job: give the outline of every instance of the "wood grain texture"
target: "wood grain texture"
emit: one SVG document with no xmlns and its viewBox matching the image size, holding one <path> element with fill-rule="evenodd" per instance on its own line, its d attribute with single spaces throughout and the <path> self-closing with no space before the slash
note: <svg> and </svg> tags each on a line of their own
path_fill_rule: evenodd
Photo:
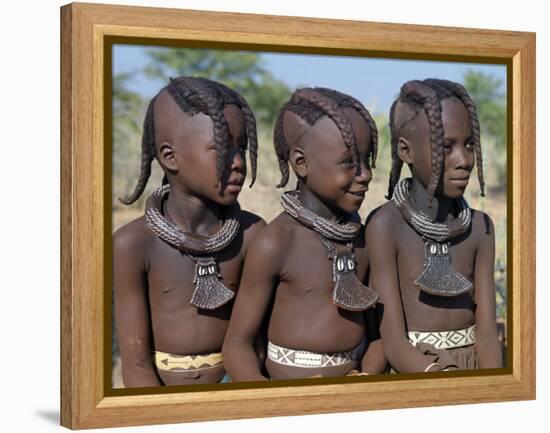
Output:
<svg viewBox="0 0 550 433">
<path fill-rule="evenodd" d="M 61 418 L 61 424 L 72 429 L 259 417 L 529 399 L 535 398 L 535 41 L 532 33 L 287 17 L 87 4 L 71 4 L 61 8 L 61 99 Z M 109 396 L 105 376 L 104 334 L 110 301 L 104 294 L 110 291 L 111 282 L 105 280 L 104 237 L 111 235 L 104 216 L 112 207 L 103 197 L 106 183 L 104 125 L 104 96 L 104 46 L 106 37 L 137 37 L 185 46 L 194 43 L 213 43 L 261 50 L 266 48 L 284 51 L 378 54 L 386 57 L 457 58 L 474 58 L 479 61 L 512 62 L 512 163 L 509 183 L 513 196 L 510 221 L 513 251 L 512 265 L 512 318 L 511 322 L 513 370 L 495 374 L 465 376 L 441 373 L 414 376 L 404 375 L 399 380 L 373 377 L 355 383 L 188 392 L 165 394 Z"/>
<path fill-rule="evenodd" d="M 61 11 L 61 27 L 62 31 L 61 46 L 61 81 L 60 86 L 62 103 L 61 108 L 61 173 L 60 177 L 61 185 L 61 228 L 60 232 L 61 258 L 60 262 L 61 282 L 61 368 L 60 376 L 61 386 L 61 423 L 68 427 L 72 427 L 72 419 L 68 415 L 73 413 L 73 401 L 74 393 L 72 367 L 73 360 L 72 339 L 73 332 L 71 319 L 72 315 L 72 258 L 71 254 L 72 248 L 72 137 L 71 117 L 72 109 L 71 103 L 72 95 L 72 10 L 64 7 Z"/>
<path fill-rule="evenodd" d="M 512 234 L 514 248 L 513 261 L 513 282 L 512 286 L 513 298 L 513 355 L 514 375 L 530 395 L 535 399 L 535 291 L 536 285 L 535 281 L 536 205 L 535 199 L 536 189 L 535 104 L 536 100 L 535 87 L 535 39 L 533 35 L 513 58 L 513 169 L 512 184 L 514 201 L 513 205 Z"/>
</svg>

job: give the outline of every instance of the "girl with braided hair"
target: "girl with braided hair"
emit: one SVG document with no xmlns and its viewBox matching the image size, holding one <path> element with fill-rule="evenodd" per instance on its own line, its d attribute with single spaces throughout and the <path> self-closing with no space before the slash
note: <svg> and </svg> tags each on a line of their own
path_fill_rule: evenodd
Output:
<svg viewBox="0 0 550 433">
<path fill-rule="evenodd" d="M 485 213 L 470 208 L 463 196 L 475 164 L 482 196 L 484 189 L 479 124 L 474 103 L 461 84 L 439 79 L 406 81 L 391 108 L 390 119 L 392 166 L 389 180 L 388 202 L 372 212 L 366 223 L 367 248 L 377 253 L 371 256 L 371 286 L 379 292 L 383 312 L 380 329 L 385 354 L 394 372 L 413 372 L 502 367 L 502 362 L 496 327 L 496 295 L 494 279 L 495 235 L 493 222 Z M 411 177 L 399 180 L 403 162 L 409 166 Z"/>
<path fill-rule="evenodd" d="M 256 172 L 257 139 L 255 116 L 242 96 L 220 83 L 202 78 L 179 77 L 170 81 L 150 102 L 145 118 L 142 142 L 141 173 L 134 192 L 120 201 L 126 204 L 134 203 L 142 194 L 149 178 L 153 159 L 157 160 L 165 173 L 163 184 L 152 193 L 147 202 L 145 215 L 121 227 L 113 236 L 113 253 L 115 316 L 122 363 L 123 380 L 125 387 L 214 383 L 224 380 L 225 371 L 221 354 L 221 348 L 248 245 L 265 223 L 260 217 L 240 209 L 237 199 L 246 177 L 245 151 L 249 149 L 253 184 Z"/>
<path fill-rule="evenodd" d="M 377 127 L 363 105 L 354 98 L 331 89 L 317 88 L 304 88 L 296 91 L 280 111 L 275 127 L 274 142 L 282 178 L 278 186 L 283 188 L 289 180 L 289 164 L 298 178 L 298 189 L 282 194 L 283 211 L 258 236 L 250 247 L 233 313 L 222 350 L 227 370 L 232 379 L 242 381 L 314 377 L 377 373 L 383 371 L 385 363 L 381 346 L 365 336 L 368 323 L 374 320 L 370 313 L 378 295 L 363 284 L 368 268 L 363 228 L 357 213 L 363 201 L 372 177 L 371 168 L 375 163 L 377 144 Z M 267 327 L 268 344 L 265 368 L 253 352 L 253 340 Z"/>
</svg>

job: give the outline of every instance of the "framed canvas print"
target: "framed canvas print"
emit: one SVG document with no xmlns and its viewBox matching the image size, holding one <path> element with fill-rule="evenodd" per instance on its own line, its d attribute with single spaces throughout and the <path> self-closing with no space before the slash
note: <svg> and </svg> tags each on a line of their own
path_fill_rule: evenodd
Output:
<svg viewBox="0 0 550 433">
<path fill-rule="evenodd" d="M 61 312 L 61 417 L 63 426 L 76 429 L 531 399 L 535 398 L 535 35 L 531 33 L 74 3 L 61 7 L 62 191 Z"/>
</svg>

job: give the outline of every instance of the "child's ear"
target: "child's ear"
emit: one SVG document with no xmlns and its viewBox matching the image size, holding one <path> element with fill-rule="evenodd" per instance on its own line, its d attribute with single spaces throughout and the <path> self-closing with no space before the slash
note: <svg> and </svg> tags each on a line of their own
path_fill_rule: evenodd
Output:
<svg viewBox="0 0 550 433">
<path fill-rule="evenodd" d="M 172 143 L 165 141 L 160 144 L 158 148 L 156 156 L 160 164 L 167 169 L 173 171 L 177 171 L 177 163 Z"/>
<path fill-rule="evenodd" d="M 296 174 L 298 178 L 303 178 L 307 177 L 308 171 L 308 162 L 304 150 L 297 146 L 291 153 L 289 160 L 292 168 Z"/>
<path fill-rule="evenodd" d="M 397 152 L 399 156 L 402 161 L 409 165 L 412 164 L 413 160 L 413 154 L 410 142 L 406 139 L 402 137 L 400 137 L 397 146 Z"/>
</svg>

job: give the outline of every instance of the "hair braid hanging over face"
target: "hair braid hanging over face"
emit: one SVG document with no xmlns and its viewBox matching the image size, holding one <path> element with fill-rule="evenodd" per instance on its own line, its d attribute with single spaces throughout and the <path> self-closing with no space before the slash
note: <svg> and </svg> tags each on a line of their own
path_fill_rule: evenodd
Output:
<svg viewBox="0 0 550 433">
<path fill-rule="evenodd" d="M 351 122 L 350 121 L 340 108 L 337 102 L 322 94 L 317 92 L 313 93 L 305 92 L 299 96 L 320 109 L 329 117 L 334 121 L 342 136 L 345 146 L 351 151 L 352 157 L 356 167 L 356 173 L 359 174 L 361 170 L 357 145 Z"/>
<path fill-rule="evenodd" d="M 332 89 L 322 88 L 316 88 L 317 91 L 332 98 L 341 106 L 355 109 L 366 122 L 371 135 L 371 140 L 369 152 L 370 164 L 372 168 L 376 168 L 376 161 L 378 150 L 378 130 L 373 118 L 361 102 L 351 96 Z"/>
<path fill-rule="evenodd" d="M 210 117 L 213 123 L 214 141 L 217 154 L 216 168 L 217 180 L 219 183 L 221 181 L 225 165 L 225 159 L 227 151 L 228 131 L 228 125 L 223 112 L 224 102 L 218 93 L 203 81 L 196 79 L 181 78 L 182 84 L 190 88 L 197 96 L 202 103 L 205 104 L 205 114 Z"/>
<path fill-rule="evenodd" d="M 336 125 L 346 146 L 351 152 L 353 161 L 356 167 L 356 173 L 360 175 L 361 169 L 359 153 L 352 124 L 341 108 L 348 107 L 355 109 L 366 122 L 369 128 L 371 137 L 369 156 L 374 168 L 377 151 L 378 132 L 374 121 L 364 106 L 357 100 L 348 95 L 327 88 L 303 88 L 295 91 L 291 98 L 281 109 L 275 123 L 274 134 L 274 143 L 282 179 L 276 187 L 283 187 L 287 184 L 289 177 L 289 167 L 290 147 L 284 134 L 283 125 L 284 114 L 288 111 L 293 112 L 312 126 L 324 115 L 328 116 Z"/>
<path fill-rule="evenodd" d="M 405 83 L 401 89 L 401 95 L 423 105 L 424 110 L 427 114 L 430 135 L 431 157 L 431 177 L 427 189 L 430 199 L 427 206 L 431 207 L 431 203 L 441 175 L 444 158 L 444 149 L 443 145 L 444 135 L 441 113 L 441 102 L 434 90 L 420 81 L 415 80 Z"/>
<path fill-rule="evenodd" d="M 472 138 L 474 143 L 475 159 L 477 170 L 478 180 L 480 187 L 480 195 L 485 197 L 485 185 L 483 171 L 483 162 L 481 149 L 480 132 L 480 127 L 475 104 L 466 90 L 462 85 L 448 80 L 429 79 L 425 81 L 431 84 L 440 86 L 440 87 L 459 99 L 464 105 L 469 115 L 472 131 Z"/>
<path fill-rule="evenodd" d="M 217 182 L 222 182 L 225 166 L 225 162 L 228 146 L 228 126 L 223 111 L 226 105 L 236 105 L 241 111 L 245 119 L 247 138 L 244 150 L 248 147 L 251 164 L 252 178 L 250 186 L 252 186 L 256 177 L 257 165 L 257 137 L 255 116 L 244 98 L 235 91 L 220 83 L 204 78 L 179 77 L 175 79 L 170 78 L 170 83 L 160 91 L 167 90 L 181 110 L 192 115 L 201 112 L 211 118 L 213 123 L 214 143 L 217 152 L 216 167 Z M 150 101 L 145 118 L 142 140 L 141 172 L 135 191 L 128 197 L 119 201 L 128 205 L 134 202 L 140 197 L 144 190 L 151 173 L 151 164 L 155 154 L 153 106 L 156 96 Z"/>
<path fill-rule="evenodd" d="M 215 85 L 216 89 L 220 94 L 224 106 L 231 104 L 235 105 L 239 107 L 245 119 L 246 130 L 247 134 L 247 142 L 243 151 L 248 148 L 251 167 L 251 180 L 250 187 L 252 187 L 255 181 L 257 173 L 257 165 L 258 145 L 256 119 L 254 114 L 244 97 L 234 90 L 221 83 L 215 82 L 202 78 L 196 79 L 204 83 L 204 85 L 209 86 Z"/>
<path fill-rule="evenodd" d="M 398 105 L 403 104 L 416 113 L 421 109 L 425 111 L 428 121 L 430 134 L 431 158 L 432 173 L 427 190 L 430 198 L 428 204 L 431 208 L 431 203 L 442 174 L 443 163 L 445 155 L 443 145 L 444 133 L 441 114 L 441 101 L 451 97 L 456 97 L 463 103 L 469 114 L 471 124 L 475 150 L 478 176 L 482 196 L 484 196 L 484 187 L 479 122 L 477 117 L 475 105 L 465 89 L 459 84 L 447 80 L 427 79 L 422 81 L 414 80 L 407 82 L 403 85 L 399 96 L 394 102 L 390 111 L 390 123 L 392 163 L 387 198 L 391 199 L 395 186 L 399 179 L 403 162 L 399 157 L 397 149 L 400 134 L 403 127 L 409 122 L 414 119 L 415 115 L 399 126 L 396 121 Z"/>
<path fill-rule="evenodd" d="M 251 179 L 250 188 L 254 184 L 257 172 L 257 165 L 258 145 L 256 121 L 255 115 L 242 95 L 222 84 L 220 84 L 220 89 L 224 94 L 226 105 L 231 103 L 237 105 L 240 109 L 244 116 L 248 141 L 247 145 L 244 149 L 248 148 L 251 167 Z"/>
</svg>

